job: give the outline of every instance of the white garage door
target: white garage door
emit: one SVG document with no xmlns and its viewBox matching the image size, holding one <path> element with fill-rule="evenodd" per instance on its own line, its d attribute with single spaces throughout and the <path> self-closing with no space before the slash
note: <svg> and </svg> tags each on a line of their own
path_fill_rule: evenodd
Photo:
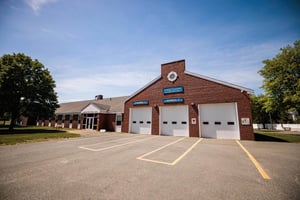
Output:
<svg viewBox="0 0 300 200">
<path fill-rule="evenodd" d="M 186 106 L 164 106 L 160 108 L 160 121 L 161 135 L 184 136 L 189 136 L 188 119 L 188 107 Z"/>
<path fill-rule="evenodd" d="M 238 122 L 237 109 L 236 103 L 224 103 L 222 104 L 205 104 L 199 105 L 200 124 L 201 134 L 202 137 L 214 138 L 235 139 L 240 139 L 239 126 Z"/>
<path fill-rule="evenodd" d="M 130 111 L 130 132 L 132 133 L 147 134 L 151 134 L 152 109 L 151 107 L 147 107 L 145 108 L 131 108 Z"/>
</svg>

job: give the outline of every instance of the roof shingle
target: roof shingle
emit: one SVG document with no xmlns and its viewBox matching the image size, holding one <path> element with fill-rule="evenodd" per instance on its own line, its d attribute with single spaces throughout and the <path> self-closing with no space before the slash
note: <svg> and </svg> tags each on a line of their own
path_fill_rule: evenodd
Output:
<svg viewBox="0 0 300 200">
<path fill-rule="evenodd" d="M 84 101 L 71 102 L 61 103 L 59 108 L 57 109 L 55 113 L 58 114 L 76 113 L 80 113 L 85 107 L 92 103 L 98 105 L 100 109 L 101 108 L 108 108 L 108 113 L 114 113 L 118 112 L 119 113 L 123 113 L 124 111 L 124 101 L 129 97 L 127 96 L 121 96 L 123 97 L 118 97 L 106 98 L 98 100 L 92 99 L 94 100 L 82 100 Z"/>
</svg>

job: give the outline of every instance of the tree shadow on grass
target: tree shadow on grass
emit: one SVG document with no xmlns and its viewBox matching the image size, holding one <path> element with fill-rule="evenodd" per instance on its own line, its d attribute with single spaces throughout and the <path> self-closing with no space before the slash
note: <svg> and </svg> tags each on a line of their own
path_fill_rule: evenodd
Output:
<svg viewBox="0 0 300 200">
<path fill-rule="evenodd" d="M 274 137 L 261 134 L 257 133 L 254 134 L 255 138 L 255 141 L 265 141 L 280 142 L 287 142 L 289 141 L 283 140 L 284 139 Z"/>
<path fill-rule="evenodd" d="M 67 132 L 63 130 L 51 129 L 47 129 L 31 128 L 33 129 L 29 128 L 15 128 L 12 132 L 7 129 L 9 128 L 1 128 L 0 131 L 0 135 L 9 134 L 33 134 L 50 133 L 63 133 Z"/>
</svg>

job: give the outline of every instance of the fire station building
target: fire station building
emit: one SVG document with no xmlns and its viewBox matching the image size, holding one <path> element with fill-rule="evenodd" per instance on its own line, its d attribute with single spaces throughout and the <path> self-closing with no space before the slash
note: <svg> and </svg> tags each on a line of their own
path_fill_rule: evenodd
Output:
<svg viewBox="0 0 300 200">
<path fill-rule="evenodd" d="M 122 132 L 141 134 L 180 136 L 199 137 L 251 140 L 254 139 L 251 110 L 249 96 L 253 91 L 247 88 L 191 72 L 186 71 L 185 66 L 185 59 L 161 65 L 161 74 L 155 79 L 126 99 L 124 105 L 124 111 L 122 127 Z"/>
</svg>

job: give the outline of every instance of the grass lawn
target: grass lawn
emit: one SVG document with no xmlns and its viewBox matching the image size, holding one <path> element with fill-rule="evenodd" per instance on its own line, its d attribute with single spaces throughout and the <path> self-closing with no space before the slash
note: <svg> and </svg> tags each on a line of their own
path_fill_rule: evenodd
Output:
<svg viewBox="0 0 300 200">
<path fill-rule="evenodd" d="M 44 127 L 36 127 L 32 126 L 34 127 L 19 127 L 15 128 L 13 133 L 8 132 L 8 127 L 4 127 L 0 128 L 0 145 L 13 145 L 19 143 L 34 142 L 41 141 L 45 141 L 51 139 L 69 138 L 80 137 L 80 134 L 67 133 L 66 131 L 53 129 L 54 128 Z"/>
<path fill-rule="evenodd" d="M 266 130 L 254 130 L 255 134 L 255 140 L 258 141 L 266 141 L 283 142 L 300 143 L 300 135 L 294 134 L 289 134 L 282 131 Z"/>
</svg>

